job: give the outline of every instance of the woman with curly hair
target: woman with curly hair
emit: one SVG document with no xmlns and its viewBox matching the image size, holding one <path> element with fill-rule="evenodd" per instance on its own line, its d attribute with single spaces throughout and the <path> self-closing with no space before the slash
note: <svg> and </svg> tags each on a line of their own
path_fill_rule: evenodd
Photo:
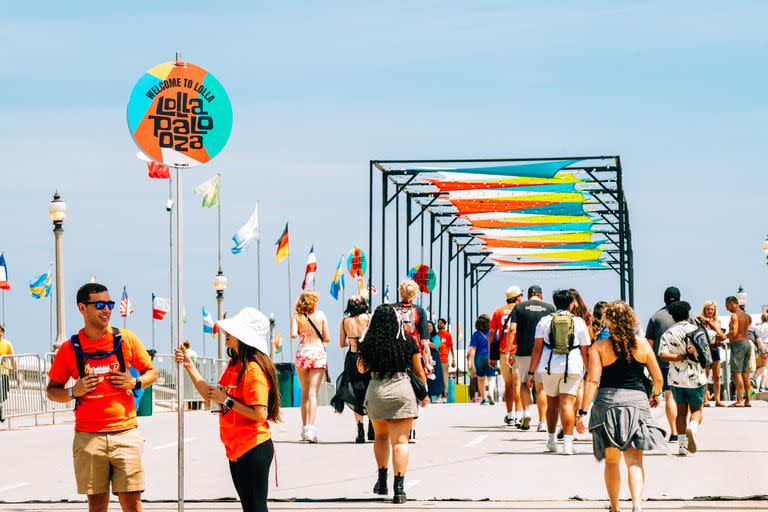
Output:
<svg viewBox="0 0 768 512">
<path fill-rule="evenodd" d="M 343 373 L 337 378 L 336 393 L 330 402 L 338 413 L 342 413 L 345 404 L 353 410 L 357 426 L 357 435 L 355 442 L 360 444 L 365 443 L 364 415 L 365 415 L 364 401 L 365 395 L 370 379 L 370 375 L 358 373 L 356 365 L 358 357 L 358 343 L 367 328 L 370 321 L 369 307 L 365 298 L 360 296 L 353 296 L 347 302 L 345 316 L 341 322 L 339 338 L 339 345 L 342 349 L 349 347 L 345 359 Z M 369 439 L 373 440 L 373 429 L 369 423 Z"/>
<path fill-rule="evenodd" d="M 702 310 L 702 314 L 698 316 L 698 320 L 701 324 L 706 329 L 710 339 L 710 345 L 713 362 L 710 367 L 704 368 L 708 379 L 711 370 L 712 373 L 713 393 L 716 407 L 724 407 L 725 405 L 721 399 L 721 359 L 720 350 L 726 337 L 722 329 L 717 312 L 717 305 L 715 301 L 711 300 L 704 303 Z M 707 388 L 705 392 L 707 396 L 705 398 L 704 407 L 709 407 L 709 401 L 711 397 Z"/>
<path fill-rule="evenodd" d="M 320 386 L 327 372 L 327 360 L 326 347 L 330 340 L 326 318 L 323 312 L 316 309 L 319 299 L 319 293 L 314 290 L 305 290 L 301 294 L 295 306 L 296 314 L 292 316 L 290 334 L 291 338 L 299 338 L 299 345 L 296 351 L 295 364 L 302 393 L 300 406 L 302 422 L 301 440 L 311 443 L 317 443 L 318 439 L 315 427 L 315 422 L 317 406 L 317 397 Z"/>
<path fill-rule="evenodd" d="M 594 306 L 592 316 L 592 321 L 590 325 L 590 333 L 593 342 L 605 339 L 609 336 L 609 331 L 605 324 L 604 315 L 604 310 L 608 303 L 605 301 L 599 301 Z"/>
<path fill-rule="evenodd" d="M 598 460 L 605 460 L 604 478 L 610 501 L 611 511 L 619 511 L 620 479 L 620 461 L 623 454 L 627 468 L 633 511 L 640 511 L 644 484 L 643 452 L 656 449 L 666 450 L 665 432 L 657 426 L 651 416 L 650 407 L 658 406 L 663 384 L 661 370 L 651 346 L 636 335 L 637 319 L 632 309 L 624 302 L 617 301 L 607 304 L 604 313 L 605 321 L 611 336 L 593 344 L 590 349 L 588 377 L 576 427 L 580 434 L 586 430 L 583 419 L 597 392 L 590 416 L 588 428 L 593 437 L 593 453 Z M 646 390 L 646 379 L 644 371 L 647 367 L 652 379 L 652 390 L 650 400 Z"/>
<path fill-rule="evenodd" d="M 373 489 L 376 494 L 384 495 L 388 494 L 387 483 L 388 464 L 391 450 L 394 475 L 394 490 L 393 503 L 405 503 L 404 478 L 409 456 L 409 434 L 414 420 L 418 415 L 418 405 L 409 375 L 410 371 L 417 378 L 426 384 L 426 377 L 422 364 L 418 342 L 406 332 L 401 316 L 393 306 L 384 304 L 375 309 L 367 331 L 359 346 L 358 370 L 362 373 L 370 373 L 371 379 L 365 398 L 365 407 L 375 429 L 374 454 L 378 470 L 378 479 Z M 425 407 L 429 400 L 428 395 L 420 404 Z"/>
</svg>

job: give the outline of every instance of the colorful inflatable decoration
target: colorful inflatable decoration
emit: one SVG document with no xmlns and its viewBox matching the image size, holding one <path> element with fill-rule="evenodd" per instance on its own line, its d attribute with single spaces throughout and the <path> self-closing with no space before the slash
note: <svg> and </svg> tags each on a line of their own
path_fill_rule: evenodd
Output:
<svg viewBox="0 0 768 512">
<path fill-rule="evenodd" d="M 419 286 L 420 292 L 428 294 L 433 290 L 436 284 L 437 280 L 435 272 L 428 265 L 418 265 L 413 267 L 409 270 L 408 277 L 416 282 Z"/>
<path fill-rule="evenodd" d="M 354 278 L 363 277 L 367 272 L 367 258 L 364 252 L 358 247 L 354 247 L 349 253 L 347 259 L 347 267 L 350 275 Z"/>
</svg>

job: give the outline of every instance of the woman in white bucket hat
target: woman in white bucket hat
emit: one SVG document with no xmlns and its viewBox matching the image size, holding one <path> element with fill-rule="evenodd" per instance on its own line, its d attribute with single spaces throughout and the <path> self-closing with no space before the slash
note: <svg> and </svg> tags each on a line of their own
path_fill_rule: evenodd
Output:
<svg viewBox="0 0 768 512">
<path fill-rule="evenodd" d="M 229 362 L 216 387 L 205 381 L 183 346 L 175 350 L 176 361 L 182 363 L 194 385 L 206 403 L 213 401 L 222 405 L 219 420 L 221 440 L 224 444 L 232 478 L 244 512 L 258 512 L 267 511 L 268 480 L 269 472 L 274 453 L 269 421 L 280 421 L 280 400 L 278 388 L 276 369 L 268 354 L 267 334 L 269 329 L 269 321 L 263 313 L 252 307 L 246 307 L 234 317 L 217 322 L 216 326 L 224 332 Z"/>
</svg>

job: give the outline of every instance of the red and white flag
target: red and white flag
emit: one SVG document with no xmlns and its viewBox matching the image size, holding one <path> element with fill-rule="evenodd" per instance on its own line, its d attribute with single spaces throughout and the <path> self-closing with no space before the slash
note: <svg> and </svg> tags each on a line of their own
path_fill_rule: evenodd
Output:
<svg viewBox="0 0 768 512">
<path fill-rule="evenodd" d="M 308 258 L 305 273 L 304 279 L 302 285 L 302 289 L 306 289 L 308 287 L 315 288 L 315 276 L 317 268 L 317 261 L 316 256 L 314 252 L 314 248 L 312 245 Z"/>
<path fill-rule="evenodd" d="M 153 319 L 162 320 L 167 313 L 170 309 L 170 303 L 169 299 L 158 297 L 153 293 L 152 294 Z"/>
<path fill-rule="evenodd" d="M 150 159 L 142 152 L 138 152 L 136 156 L 145 162 L 147 166 L 148 170 L 148 177 L 155 179 L 170 179 L 171 177 L 170 168 L 157 163 Z"/>
</svg>

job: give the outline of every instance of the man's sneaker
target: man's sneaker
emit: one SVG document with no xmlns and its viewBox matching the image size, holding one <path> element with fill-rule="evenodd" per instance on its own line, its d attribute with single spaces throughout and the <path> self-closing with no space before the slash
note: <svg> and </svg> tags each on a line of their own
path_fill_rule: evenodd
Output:
<svg viewBox="0 0 768 512">
<path fill-rule="evenodd" d="M 540 421 L 538 424 L 537 428 L 537 432 L 546 432 L 547 430 L 547 426 L 545 421 Z"/>
<path fill-rule="evenodd" d="M 678 455 L 683 456 L 687 456 L 689 453 L 688 447 L 684 445 L 679 445 L 678 454 Z"/>
<path fill-rule="evenodd" d="M 557 441 L 547 441 L 546 447 L 549 452 L 557 452 L 558 450 L 558 445 Z"/>
<path fill-rule="evenodd" d="M 514 424 L 516 428 L 520 428 L 522 424 L 522 420 L 521 418 L 516 416 L 514 420 Z"/>
<path fill-rule="evenodd" d="M 564 431 L 561 427 L 557 434 L 557 439 L 559 440 L 563 440 L 564 436 Z"/>
<path fill-rule="evenodd" d="M 693 454 L 697 452 L 697 447 L 695 434 L 689 427 L 686 431 L 687 447 L 687 451 Z"/>
<path fill-rule="evenodd" d="M 488 405 L 488 401 L 485 399 L 483 399 L 480 403 L 480 405 Z"/>
<path fill-rule="evenodd" d="M 521 424 L 519 428 L 522 430 L 526 430 L 526 431 L 530 429 L 531 418 L 529 417 L 524 417 Z"/>
<path fill-rule="evenodd" d="M 512 425 L 514 419 L 511 418 L 507 415 L 505 415 L 503 420 L 506 425 Z"/>
<path fill-rule="evenodd" d="M 572 442 L 568 443 L 564 443 L 562 448 L 562 452 L 560 452 L 564 455 L 573 455 L 574 451 L 573 444 Z"/>
</svg>

